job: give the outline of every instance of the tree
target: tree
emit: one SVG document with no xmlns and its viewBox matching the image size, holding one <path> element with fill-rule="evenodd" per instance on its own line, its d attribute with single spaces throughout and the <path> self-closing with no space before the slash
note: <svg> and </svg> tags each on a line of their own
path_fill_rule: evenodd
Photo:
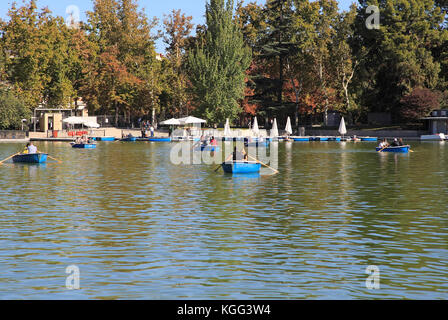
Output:
<svg viewBox="0 0 448 320">
<path fill-rule="evenodd" d="M 367 105 L 371 111 L 391 111 L 396 117 L 400 115 L 401 98 L 412 92 L 414 88 L 420 87 L 434 90 L 440 85 L 441 60 L 437 57 L 437 52 L 441 53 L 440 49 L 447 34 L 443 27 L 445 16 L 432 0 L 401 0 L 397 1 L 383 0 L 373 2 L 379 5 L 381 16 L 380 30 L 370 30 L 366 28 L 365 23 L 367 17 L 366 8 L 372 1 L 361 0 L 356 21 L 356 35 L 361 45 L 355 46 L 355 54 L 362 50 L 370 52 L 360 66 L 360 78 L 356 78 L 362 87 L 361 102 Z"/>
<path fill-rule="evenodd" d="M 155 76 L 160 64 L 156 59 L 154 44 L 155 36 L 151 36 L 151 31 L 157 23 L 157 19 L 148 20 L 144 13 L 138 11 L 138 6 L 135 0 L 95 0 L 93 10 L 87 13 L 88 21 L 86 28 L 89 34 L 90 41 L 96 44 L 98 50 L 95 63 L 96 71 L 92 74 L 95 78 L 89 82 L 92 87 L 88 102 L 90 106 L 99 107 L 103 112 L 114 111 L 116 125 L 120 113 L 124 115 L 128 123 L 133 114 L 148 114 L 150 110 L 154 113 L 158 107 L 157 97 L 160 92 L 159 83 Z"/>
<path fill-rule="evenodd" d="M 226 4 L 223 0 L 211 0 L 206 5 L 206 16 L 207 28 L 205 38 L 205 45 L 199 45 L 189 53 L 188 60 L 189 76 L 197 108 L 195 112 L 213 123 L 223 123 L 226 118 L 236 119 L 241 110 L 237 102 L 243 98 L 245 83 L 245 72 L 250 65 L 251 57 L 250 49 L 245 45 L 241 31 L 233 21 L 233 0 L 227 0 Z"/>
<path fill-rule="evenodd" d="M 402 118 L 408 120 L 417 120 L 425 116 L 429 115 L 430 112 L 440 107 L 440 100 L 441 96 L 439 92 L 435 92 L 429 89 L 425 88 L 416 88 L 409 94 L 405 96 L 401 99 L 401 108 L 400 110 Z"/>
<path fill-rule="evenodd" d="M 22 100 L 16 97 L 18 94 L 8 90 L 0 89 L 0 129 L 19 129 L 21 126 L 21 119 L 28 119 L 31 117 L 31 113 L 29 109 Z"/>
<path fill-rule="evenodd" d="M 181 14 L 181 10 L 173 10 L 171 14 L 165 17 L 164 21 L 163 21 L 165 29 L 164 41 L 167 46 L 168 59 L 170 63 L 169 67 L 170 73 L 168 77 L 168 82 L 171 89 L 171 101 L 172 107 L 171 114 L 179 113 L 181 115 L 189 112 L 186 107 L 188 98 L 187 90 L 188 88 L 187 78 L 185 66 L 185 51 L 188 37 L 194 25 L 191 23 L 192 17 Z"/>
</svg>

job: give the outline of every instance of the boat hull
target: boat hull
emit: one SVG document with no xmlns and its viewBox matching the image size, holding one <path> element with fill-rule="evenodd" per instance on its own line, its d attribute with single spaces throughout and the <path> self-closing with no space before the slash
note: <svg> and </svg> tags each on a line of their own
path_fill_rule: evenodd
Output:
<svg viewBox="0 0 448 320">
<path fill-rule="evenodd" d="M 362 142 L 375 142 L 379 139 L 376 137 L 362 137 L 360 138 Z"/>
<path fill-rule="evenodd" d="M 383 149 L 379 147 L 376 148 L 376 151 L 386 152 L 401 153 L 408 153 L 410 149 L 410 146 L 408 145 L 404 146 L 390 147 Z"/>
<path fill-rule="evenodd" d="M 171 138 L 148 138 L 148 141 L 153 142 L 171 142 Z"/>
<path fill-rule="evenodd" d="M 423 141 L 443 141 L 448 137 L 444 135 L 446 134 L 440 133 L 442 134 L 425 135 L 423 135 L 419 138 Z"/>
<path fill-rule="evenodd" d="M 18 163 L 44 163 L 47 161 L 47 157 L 48 155 L 44 153 L 36 153 L 34 154 L 23 154 L 17 155 L 12 158 L 13 162 Z"/>
<path fill-rule="evenodd" d="M 310 137 L 296 137 L 291 139 L 295 140 L 293 141 L 300 142 L 308 142 L 310 141 Z"/>
<path fill-rule="evenodd" d="M 137 138 L 135 137 L 129 137 L 131 138 L 127 137 L 129 138 L 124 138 L 119 141 L 128 142 L 133 142 L 137 141 Z"/>
<path fill-rule="evenodd" d="M 245 147 L 267 147 L 269 146 L 269 142 L 267 141 L 259 142 L 255 141 L 257 142 L 245 142 Z"/>
<path fill-rule="evenodd" d="M 72 146 L 73 148 L 86 149 L 94 149 L 96 148 L 96 144 L 73 144 Z"/>
<path fill-rule="evenodd" d="M 242 161 L 235 161 L 225 163 L 227 162 L 222 163 L 222 167 L 224 171 L 224 172 L 228 173 L 237 174 L 251 174 L 260 172 L 261 164 L 256 162 Z"/>
<path fill-rule="evenodd" d="M 203 146 L 197 147 L 196 146 L 195 151 L 212 151 L 216 152 L 220 151 L 220 147 L 219 146 L 215 146 L 205 145 L 207 146 Z"/>
</svg>

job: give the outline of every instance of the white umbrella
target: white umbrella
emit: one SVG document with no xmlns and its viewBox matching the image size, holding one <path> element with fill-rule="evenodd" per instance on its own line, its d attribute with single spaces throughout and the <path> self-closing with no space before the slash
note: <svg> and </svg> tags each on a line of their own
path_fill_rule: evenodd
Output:
<svg viewBox="0 0 448 320">
<path fill-rule="evenodd" d="M 206 123 L 206 120 L 205 120 L 191 116 L 179 119 L 180 124 L 195 124 Z"/>
<path fill-rule="evenodd" d="M 161 122 L 160 124 L 163 125 L 180 125 L 181 123 L 178 119 L 172 118 Z"/>
<path fill-rule="evenodd" d="M 274 138 L 274 137 L 278 137 L 279 135 L 277 124 L 277 121 L 275 117 L 274 119 L 273 126 L 270 132 L 270 136 Z"/>
<path fill-rule="evenodd" d="M 285 129 L 286 133 L 288 133 L 290 136 L 292 133 L 292 129 L 290 117 L 288 115 L 287 122 Z"/>
<path fill-rule="evenodd" d="M 81 117 L 77 117 L 71 116 L 73 117 L 69 117 L 63 120 L 64 123 L 71 124 L 71 125 L 78 124 L 83 124 L 85 120 Z"/>
<path fill-rule="evenodd" d="M 338 132 L 342 135 L 344 136 L 347 132 L 346 128 L 345 123 L 344 117 L 342 117 L 339 128 Z"/>
<path fill-rule="evenodd" d="M 90 121 L 86 121 L 88 122 L 84 122 L 83 125 L 90 128 L 98 128 L 101 126 L 98 123 Z"/>
<path fill-rule="evenodd" d="M 259 134 L 259 130 L 258 125 L 257 117 L 254 117 L 254 121 L 252 130 L 255 135 L 258 135 Z"/>
<path fill-rule="evenodd" d="M 231 131 L 230 127 L 229 118 L 228 119 L 227 117 L 226 122 L 224 129 L 224 136 L 227 137 L 231 136 Z"/>
</svg>

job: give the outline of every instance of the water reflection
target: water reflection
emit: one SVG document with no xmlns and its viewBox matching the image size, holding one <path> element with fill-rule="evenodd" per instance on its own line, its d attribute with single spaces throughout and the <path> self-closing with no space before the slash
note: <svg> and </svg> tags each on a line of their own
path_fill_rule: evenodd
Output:
<svg viewBox="0 0 448 320">
<path fill-rule="evenodd" d="M 172 144 L 138 142 L 134 143 L 99 143 L 96 150 L 76 150 L 63 143 L 39 143 L 38 147 L 64 162 L 37 166 L 6 164 L 0 167 L 0 290 L 2 298 L 105 298 L 140 298 L 161 299 L 184 298 L 204 299 L 321 298 L 447 298 L 448 252 L 448 177 L 446 169 L 446 149 L 437 144 L 414 143 L 412 155 L 378 154 L 371 143 L 278 143 L 279 175 L 267 176 L 270 170 L 265 168 L 256 176 L 236 176 L 213 171 L 217 165 L 173 165 L 169 160 Z M 81 270 L 81 290 L 65 290 L 65 266 L 77 264 Z M 381 272 L 381 291 L 372 291 L 365 289 L 366 265 L 379 265 Z M 11 145 L 0 145 L 0 155 L 5 158 L 14 151 Z"/>
</svg>

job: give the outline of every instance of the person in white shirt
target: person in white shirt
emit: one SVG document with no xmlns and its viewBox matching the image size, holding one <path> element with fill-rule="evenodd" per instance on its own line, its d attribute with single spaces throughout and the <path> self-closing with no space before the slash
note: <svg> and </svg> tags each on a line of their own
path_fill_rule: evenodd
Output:
<svg viewBox="0 0 448 320">
<path fill-rule="evenodd" d="M 37 153 L 37 147 L 32 144 L 34 143 L 30 142 L 30 145 L 28 147 L 28 154 L 33 154 Z"/>
</svg>

